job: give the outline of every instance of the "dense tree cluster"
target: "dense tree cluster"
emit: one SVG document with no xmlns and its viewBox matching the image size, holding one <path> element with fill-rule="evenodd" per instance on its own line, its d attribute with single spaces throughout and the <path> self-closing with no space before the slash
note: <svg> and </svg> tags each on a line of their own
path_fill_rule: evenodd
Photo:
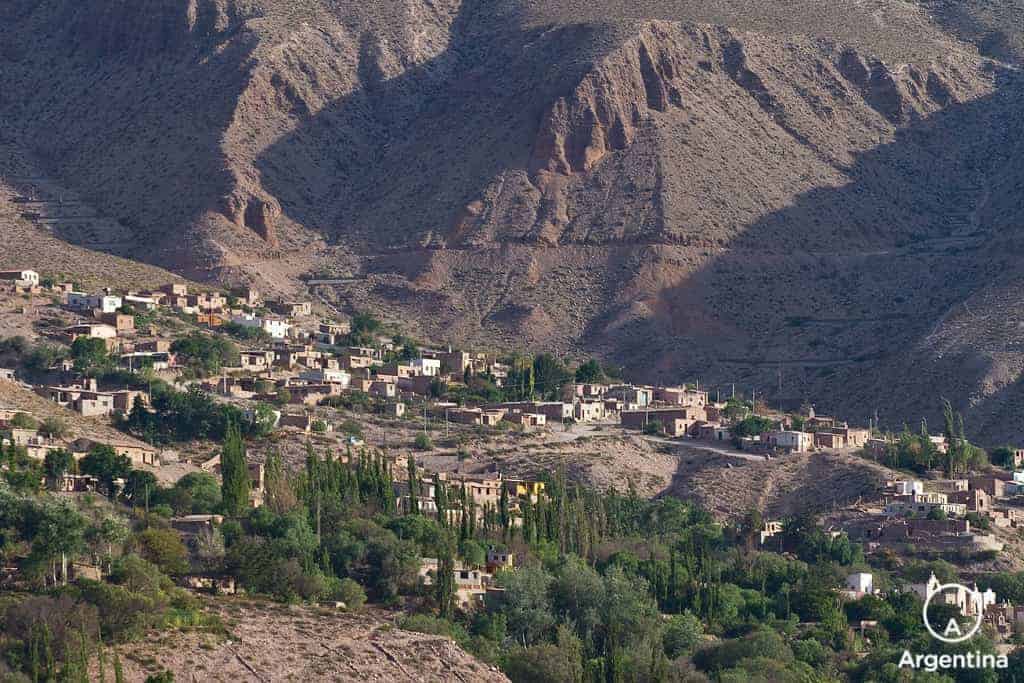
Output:
<svg viewBox="0 0 1024 683">
<path fill-rule="evenodd" d="M 120 423 L 122 429 L 152 444 L 160 444 L 198 440 L 221 440 L 225 438 L 230 424 L 236 425 L 243 433 L 260 435 L 267 433 L 267 422 L 266 411 L 256 410 L 252 417 L 247 417 L 235 406 L 216 402 L 210 395 L 195 385 L 190 386 L 186 391 L 178 391 L 165 385 L 157 385 L 151 396 L 151 405 L 147 406 L 137 400 L 131 411 Z"/>
<path fill-rule="evenodd" d="M 170 350 L 177 355 L 179 362 L 186 366 L 190 373 L 196 377 L 204 377 L 218 373 L 223 366 L 238 366 L 239 356 L 238 348 L 230 341 L 223 337 L 194 332 L 173 342 Z"/>
<path fill-rule="evenodd" d="M 169 575 L 189 570 L 188 555 L 177 533 L 166 527 L 159 517 L 139 519 L 131 525 L 118 510 L 105 506 L 80 509 L 72 503 L 30 493 L 19 493 L 0 483 L 0 552 L 6 565 L 17 563 L 21 579 L 37 592 L 31 597 L 15 594 L 0 604 L 0 676 L 5 680 L 60 681 L 90 681 L 90 667 L 98 658 L 112 675 L 120 666 L 116 658 L 108 659 L 105 648 L 111 644 L 138 638 L 153 628 L 180 625 L 224 631 L 217 618 L 204 613 L 199 599 L 174 586 Z M 79 578 L 72 583 L 70 567 L 72 561 L 94 564 L 108 573 L 105 582 Z"/>
</svg>

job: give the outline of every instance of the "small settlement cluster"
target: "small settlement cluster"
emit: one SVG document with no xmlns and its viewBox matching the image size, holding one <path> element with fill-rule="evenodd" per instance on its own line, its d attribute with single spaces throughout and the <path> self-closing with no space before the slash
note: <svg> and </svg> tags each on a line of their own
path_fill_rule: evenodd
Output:
<svg viewBox="0 0 1024 683">
<path fill-rule="evenodd" d="M 532 390 L 514 400 L 452 400 L 448 389 L 468 384 L 473 377 L 484 377 L 497 388 L 515 380 L 517 369 L 505 358 L 489 353 L 445 348 L 417 348 L 411 357 L 391 337 L 376 333 L 354 345 L 351 321 L 318 317 L 310 301 L 266 301 L 252 288 L 228 295 L 216 292 L 191 292 L 185 284 L 169 284 L 157 290 L 83 293 L 69 283 L 50 283 L 45 287 L 54 305 L 78 318 L 55 334 L 67 345 L 80 338 L 99 339 L 123 371 L 143 369 L 178 386 L 193 386 L 252 415 L 259 406 L 270 407 L 274 428 L 330 433 L 338 427 L 320 418 L 317 410 L 356 395 L 366 397 L 385 418 L 532 432 L 586 427 L 640 432 L 652 440 L 676 440 L 763 456 L 842 450 L 876 454 L 891 446 L 892 439 L 815 412 L 809 404 L 793 415 L 760 410 L 753 402 L 714 399 L 698 386 L 646 386 L 605 379 L 566 382 L 539 401 Z M 902 543 L 965 552 L 998 551 L 1003 545 L 979 526 L 1019 526 L 1024 518 L 1019 509 L 1000 503 L 1004 497 L 1024 491 L 1024 473 L 1008 472 L 1005 479 L 993 475 L 944 481 L 900 481 L 890 481 L 879 504 L 843 527 L 870 551 Z M 460 487 L 475 510 L 507 509 L 513 524 L 521 523 L 520 508 L 544 497 L 544 482 L 505 477 L 499 472 L 434 471 L 420 467 L 410 473 L 402 456 L 390 455 L 396 507 L 437 516 L 437 486 Z M 77 371 L 74 362 L 64 361 L 49 370 L 47 383 L 28 386 L 35 394 L 92 420 L 107 422 L 151 401 L 146 390 L 99 387 L 96 380 Z M 171 314 L 210 334 L 233 330 L 241 341 L 236 366 L 218 368 L 212 376 L 187 376 L 168 332 L 146 322 L 155 311 Z M 14 426 L 18 408 L 0 405 L 0 427 L 9 430 L 12 442 L 38 460 L 60 447 L 79 459 L 97 444 L 97 438 L 73 433 L 55 436 L 39 429 Z M 493 588 L 491 576 L 495 570 L 514 567 L 516 559 L 506 549 L 495 547 L 488 550 L 486 566 L 455 566 L 458 603 L 468 606 L 482 601 Z M 181 474 L 187 472 L 174 456 L 146 442 L 115 432 L 102 442 L 128 457 L 134 467 L 157 469 L 173 461 Z M 45 289 L 37 271 L 0 272 L 0 280 L 16 294 L 40 294 Z M 171 523 L 187 540 L 220 523 L 217 515 L 176 517 Z M 260 507 L 264 494 L 264 465 L 250 461 L 251 504 Z M 62 492 L 94 488 L 98 482 L 82 475 L 67 475 L 49 485 Z M 768 521 L 760 535 L 765 547 L 783 530 L 781 521 Z M 218 474 L 218 456 L 189 466 Z M 437 560 L 425 559 L 420 572 L 429 583 Z M 0 369 L 0 381 L 22 382 L 13 369 Z M 850 589 L 864 592 L 865 578 L 854 578 Z M 453 505 L 444 514 L 457 517 L 466 512 Z M 1015 466 L 1024 466 L 1024 451 L 1016 452 Z M 931 437 L 939 450 L 945 447 L 944 437 Z M 350 435 L 347 445 L 360 446 L 360 440 Z M 993 621 L 1001 608 L 992 599 Z"/>
</svg>

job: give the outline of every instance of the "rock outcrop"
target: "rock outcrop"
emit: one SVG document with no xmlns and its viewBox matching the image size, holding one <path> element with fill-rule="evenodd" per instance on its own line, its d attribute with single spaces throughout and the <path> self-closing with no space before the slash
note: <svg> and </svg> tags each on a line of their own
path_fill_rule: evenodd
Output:
<svg viewBox="0 0 1024 683">
<path fill-rule="evenodd" d="M 879 404 L 871 378 L 883 372 L 901 391 L 879 409 L 897 422 L 925 411 L 915 398 L 941 387 L 975 397 L 975 413 L 1001 391 L 1000 406 L 1014 406 L 1019 352 L 1007 338 L 958 366 L 929 341 L 964 300 L 1015 279 L 1020 215 L 1020 78 L 1016 69 L 988 58 L 1013 59 L 1013 32 L 998 45 L 962 42 L 978 32 L 947 3 L 858 3 L 646 0 L 579 3 L 572 0 L 406 0 L 390 3 L 264 0 L 154 0 L 147 2 L 16 0 L 0 6 L 0 114 L 4 136 L 29 147 L 41 173 L 85 196 L 96 212 L 135 235 L 126 253 L 198 277 L 262 277 L 296 286 L 302 272 L 341 263 L 361 276 L 323 295 L 422 323 L 421 333 L 490 346 L 525 345 L 606 356 L 654 379 L 690 377 L 777 387 L 783 374 L 782 398 L 843 394 L 835 409 Z M 960 5 L 975 20 L 989 10 L 970 0 Z M 971 334 L 955 335 L 957 354 L 964 359 Z"/>
</svg>

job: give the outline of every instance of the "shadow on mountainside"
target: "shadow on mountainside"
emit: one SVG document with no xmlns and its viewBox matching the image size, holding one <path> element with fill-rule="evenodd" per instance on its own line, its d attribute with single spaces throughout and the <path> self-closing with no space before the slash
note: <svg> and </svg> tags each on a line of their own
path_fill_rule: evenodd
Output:
<svg viewBox="0 0 1024 683">
<path fill-rule="evenodd" d="M 7 96 L 0 111 L 38 159 L 43 173 L 78 192 L 103 215 L 131 229 L 136 244 L 135 257 L 185 269 L 209 254 L 192 238 L 192 230 L 207 212 L 223 210 L 222 201 L 235 184 L 221 149 L 221 136 L 234 114 L 234 102 L 247 83 L 243 66 L 252 55 L 256 40 L 244 30 L 245 16 L 220 17 L 210 0 L 192 3 L 192 16 L 184 5 L 169 3 L 147 7 L 86 2 L 61 5 L 47 0 L 21 4 L 15 20 L 0 29 L 7 63 L 0 63 Z"/>
<path fill-rule="evenodd" d="M 294 221 L 319 230 L 330 239 L 345 239 L 379 249 L 442 245 L 454 231 L 469 202 L 481 199 L 486 188 L 505 173 L 526 171 L 540 119 L 553 100 L 569 92 L 586 71 L 608 36 L 608 27 L 593 26 L 523 29 L 515 5 L 474 0 L 463 2 L 450 31 L 450 43 L 440 55 L 393 78 L 385 78 L 381 61 L 387 59 L 386 49 L 371 34 L 362 38 L 359 69 L 362 88 L 325 108 L 267 149 L 257 161 L 264 187 L 280 201 L 284 212 Z"/>
<path fill-rule="evenodd" d="M 1014 161 L 1024 153 L 1024 136 L 1020 126 L 1024 87 L 1020 73 L 1001 72 L 993 95 L 950 107 L 904 127 L 892 142 L 858 155 L 848 174 L 851 182 L 838 188 L 817 189 L 747 227 L 678 286 L 660 292 L 661 312 L 635 326 L 628 338 L 603 339 L 633 371 L 702 379 L 702 385 L 736 386 L 748 395 L 753 388 L 772 402 L 790 405 L 812 398 L 820 410 L 863 422 L 877 409 L 886 428 L 898 429 L 904 420 L 914 425 L 923 415 L 938 426 L 941 397 L 949 397 L 967 416 L 968 431 L 979 437 L 1024 438 L 1021 428 L 994 429 L 988 405 L 1018 425 L 1024 406 L 1019 398 L 983 397 L 978 393 L 989 376 L 994 351 L 978 351 L 973 343 L 989 324 L 1024 325 L 1024 313 L 1016 321 L 990 310 L 974 310 L 963 320 L 946 318 L 972 294 L 998 278 L 1024 278 L 1024 266 L 1019 262 L 1021 204 L 998 199 L 1024 186 L 1024 165 Z M 935 332 L 957 326 L 956 344 L 938 350 L 929 343 Z M 1014 344 L 1004 349 L 1019 369 L 1024 363 L 1024 347 Z M 1002 392 L 1021 393 L 1019 375 Z M 601 321 L 593 321 L 590 334 L 602 335 Z M 691 325 L 695 318 L 713 321 L 709 326 Z"/>
<path fill-rule="evenodd" d="M 747 394 L 752 388 L 776 401 L 814 400 L 820 408 L 862 422 L 877 409 L 890 429 L 925 415 L 934 421 L 941 396 L 949 396 L 963 410 L 988 374 L 986 354 L 972 348 L 970 329 L 955 346 L 938 353 L 928 342 L 952 311 L 996 275 L 1024 272 L 1013 258 L 1020 207 L 1004 197 L 1019 195 L 1024 171 L 1014 159 L 1023 148 L 1019 126 L 1022 88 L 1018 73 L 1001 70 L 995 92 L 922 118 L 911 115 L 892 141 L 856 155 L 842 186 L 814 189 L 749 225 L 734 226 L 726 244 L 626 242 L 596 245 L 588 263 L 597 278 L 624 285 L 623 264 L 664 259 L 664 270 L 691 268 L 671 262 L 659 250 L 687 250 L 705 261 L 676 286 L 658 291 L 658 277 L 649 286 L 654 304 L 629 325 L 614 324 L 636 301 L 610 301 L 586 323 L 582 337 L 588 346 L 609 349 L 613 358 L 648 379 L 700 378 L 705 386 L 735 382 Z M 450 44 L 440 55 L 393 78 L 386 78 L 387 48 L 366 35 L 361 42 L 361 89 L 325 108 L 267 149 L 256 162 L 265 188 L 278 199 L 290 219 L 335 239 L 360 244 L 369 252 L 445 245 L 471 202 L 497 186 L 520 183 L 512 194 L 526 204 L 533 186 L 524 181 L 541 115 L 559 97 L 566 96 L 616 34 L 605 25 L 525 30 L 514 12 L 495 12 L 490 2 L 464 2 L 450 31 Z M 521 287 L 534 260 L 513 250 L 507 242 L 480 262 L 507 299 Z M 461 287 L 456 272 L 431 275 L 446 282 L 417 294 L 434 314 L 446 301 L 443 286 Z M 537 302 L 519 302 L 511 312 L 546 329 L 561 330 Z M 551 288 L 555 267 L 539 268 L 535 291 Z M 406 289 L 377 288 L 380 298 L 399 300 Z M 980 412 L 983 401 L 968 410 L 968 428 Z M 519 247 L 536 246 L 523 235 Z M 615 153 L 600 163 L 615 163 Z"/>
</svg>

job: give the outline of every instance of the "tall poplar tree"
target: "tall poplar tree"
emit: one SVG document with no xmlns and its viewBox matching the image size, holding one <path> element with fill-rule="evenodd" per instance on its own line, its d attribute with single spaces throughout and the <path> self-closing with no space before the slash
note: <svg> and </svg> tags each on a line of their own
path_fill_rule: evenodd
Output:
<svg viewBox="0 0 1024 683">
<path fill-rule="evenodd" d="M 221 455 L 222 489 L 222 503 L 226 514 L 237 516 L 242 514 L 247 508 L 249 503 L 250 485 L 245 446 L 238 426 L 232 422 L 228 424 Z"/>
<path fill-rule="evenodd" d="M 407 463 L 409 494 L 409 514 L 419 514 L 418 496 L 419 488 L 417 478 L 417 473 L 415 460 L 411 452 L 408 456 Z"/>
<path fill-rule="evenodd" d="M 436 581 L 436 596 L 438 604 L 439 616 L 445 619 L 452 618 L 454 611 L 454 601 L 456 590 L 454 575 L 454 559 L 453 550 L 449 541 L 441 543 Z"/>
<path fill-rule="evenodd" d="M 447 492 L 445 483 L 435 474 L 435 501 L 437 509 L 437 518 L 438 526 L 442 528 L 446 528 L 448 524 L 448 519 L 447 510 L 448 506 L 447 499 Z"/>
</svg>

